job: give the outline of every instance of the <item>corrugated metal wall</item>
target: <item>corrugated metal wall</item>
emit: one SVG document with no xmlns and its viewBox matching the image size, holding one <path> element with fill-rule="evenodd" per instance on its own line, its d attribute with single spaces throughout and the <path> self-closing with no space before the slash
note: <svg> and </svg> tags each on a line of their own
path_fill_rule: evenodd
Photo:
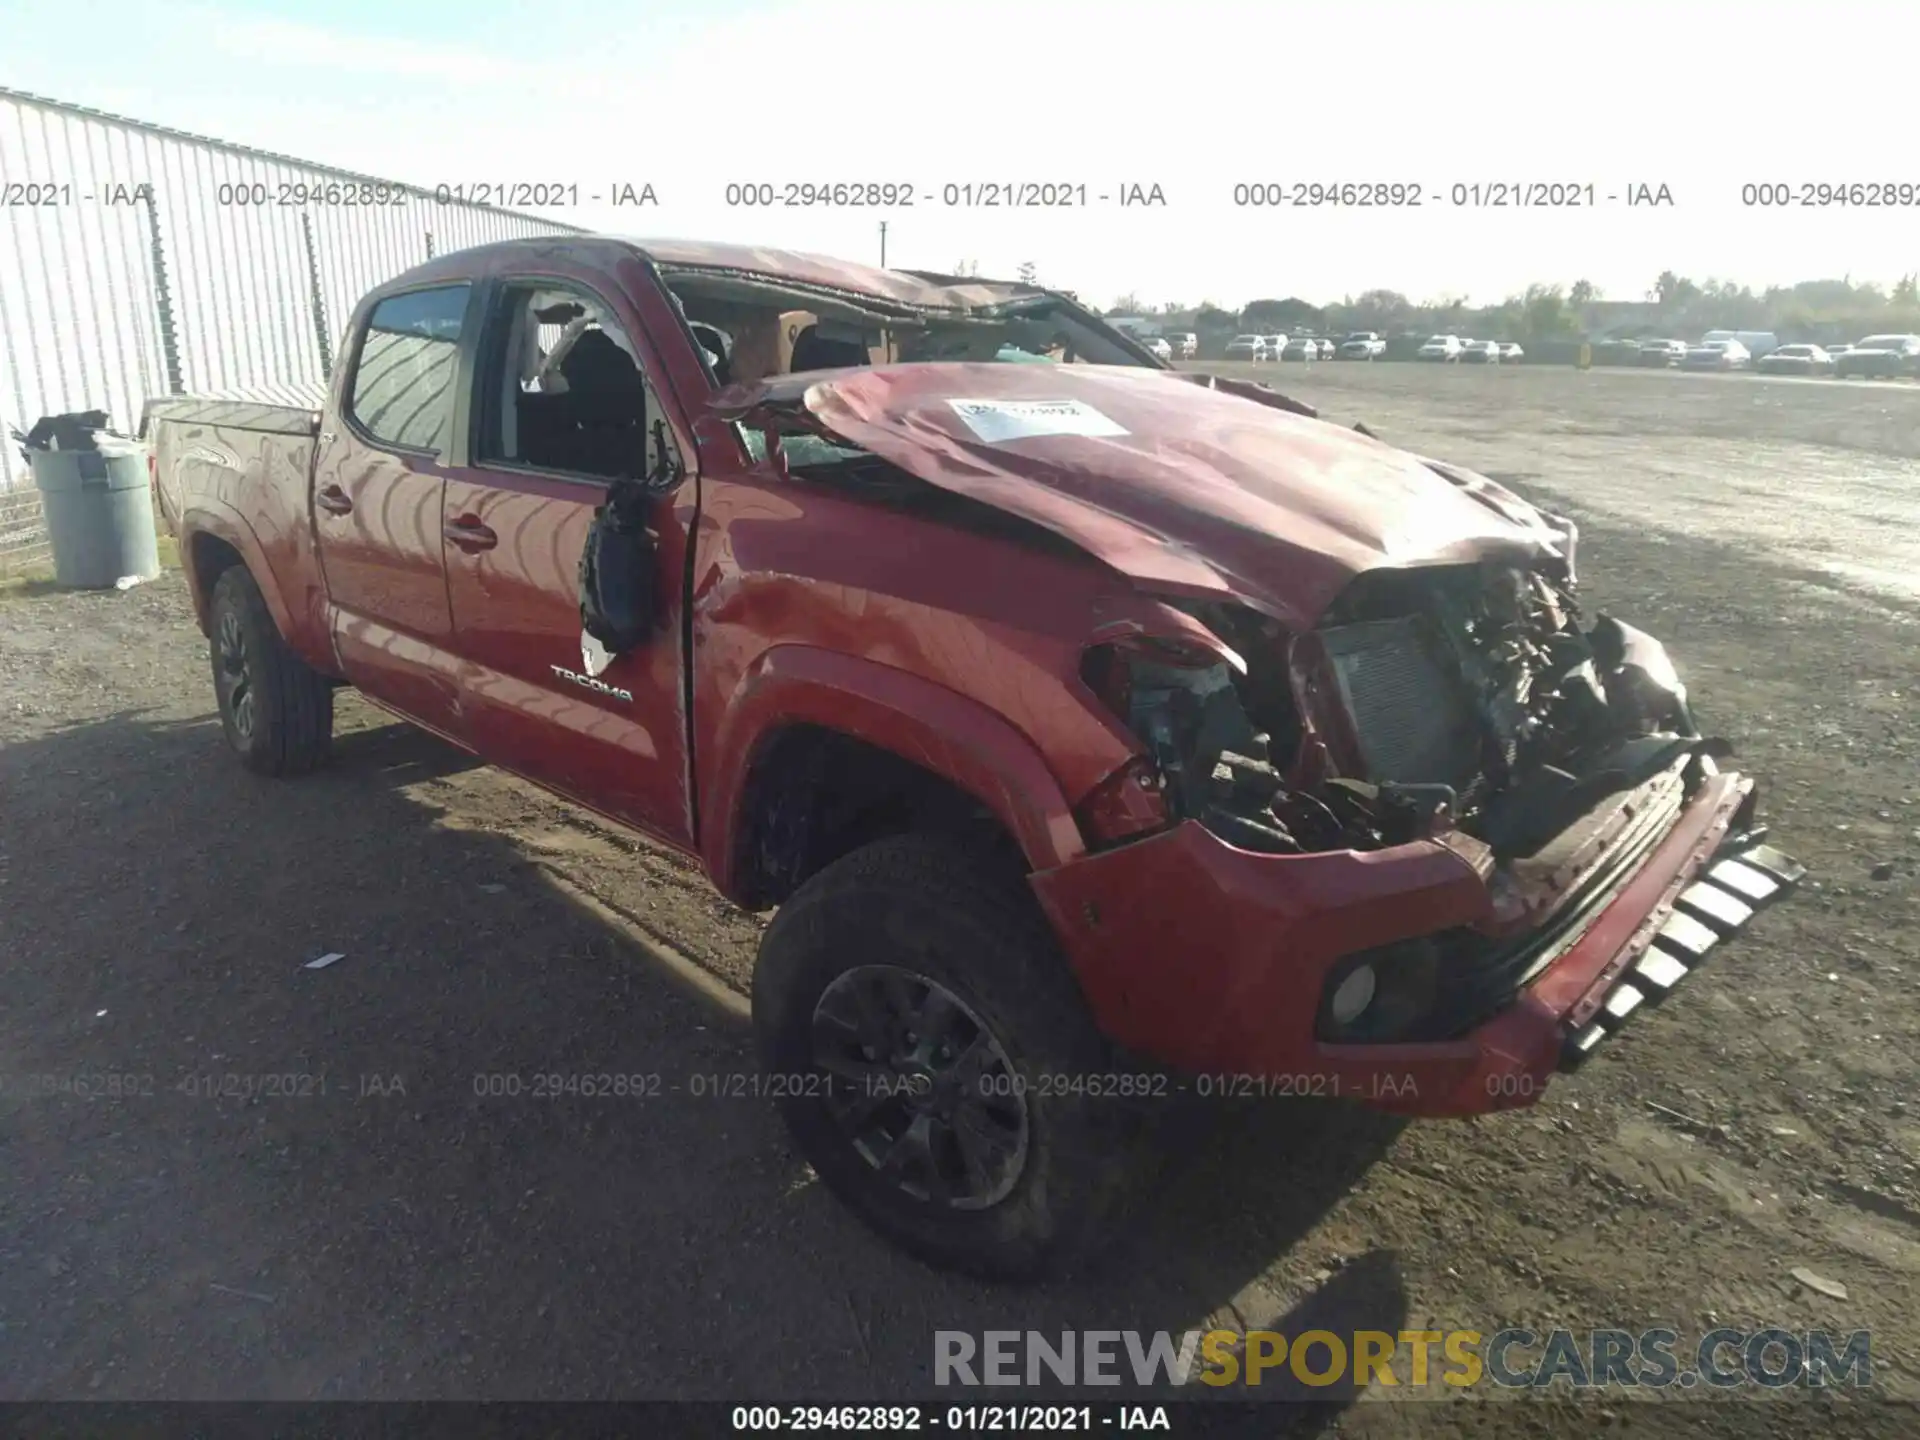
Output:
<svg viewBox="0 0 1920 1440">
<path fill-rule="evenodd" d="M 537 217 L 462 203 L 440 204 L 428 190 L 209 139 L 0 87 L 0 420 L 24 430 L 43 414 L 101 408 L 121 430 L 136 425 L 146 399 L 168 393 L 313 386 L 339 345 L 341 328 L 364 291 L 433 255 L 501 239 L 577 229 Z M 0 446 L 0 493 L 30 483 L 16 444 Z"/>
</svg>

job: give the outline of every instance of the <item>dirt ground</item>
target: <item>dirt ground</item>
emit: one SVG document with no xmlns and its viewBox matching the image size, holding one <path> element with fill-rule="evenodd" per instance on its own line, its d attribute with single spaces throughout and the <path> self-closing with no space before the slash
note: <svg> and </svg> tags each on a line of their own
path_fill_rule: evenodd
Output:
<svg viewBox="0 0 1920 1440">
<path fill-rule="evenodd" d="M 1871 1330 L 1876 1402 L 1836 1406 L 1798 1394 L 1631 1395 L 1372 1404 L 1288 1424 L 1349 1434 L 1916 1434 L 1916 1416 L 1885 1401 L 1919 1394 L 1920 1132 L 1913 1059 L 1920 1029 L 1920 388 L 1618 372 L 1320 364 L 1258 370 L 1335 418 L 1512 482 L 1580 519 L 1586 595 L 1670 642 L 1707 723 L 1761 775 L 1777 843 L 1813 867 L 1809 883 L 1531 1112 L 1408 1127 L 1291 1101 L 1233 1107 L 1196 1135 L 1097 1274 L 1033 1289 L 1002 1289 L 934 1274 L 878 1242 L 809 1179 L 765 1101 L 693 1094 L 753 1068 L 740 999 L 761 924 L 718 901 L 688 867 L 343 697 L 337 763 L 305 782 L 254 780 L 222 751 L 202 642 L 178 573 L 123 594 L 0 593 L 0 1399 L 480 1398 L 930 1399 L 935 1331 L 1301 1327 L 1305 1315 L 1334 1329 L 1676 1327 L 1687 1341 L 1714 1327 Z M 481 1094 L 544 1074 L 660 1075 L 654 1098 Z M 210 1094 L 224 1075 L 292 1078 L 250 1098 Z M 1838 1300 L 1791 1278 L 1798 1266 L 1845 1287 Z"/>
</svg>

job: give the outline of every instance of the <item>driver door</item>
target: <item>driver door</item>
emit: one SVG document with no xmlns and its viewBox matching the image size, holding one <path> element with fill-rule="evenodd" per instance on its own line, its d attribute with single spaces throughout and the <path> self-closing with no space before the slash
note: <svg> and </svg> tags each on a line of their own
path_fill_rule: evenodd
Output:
<svg viewBox="0 0 1920 1440">
<path fill-rule="evenodd" d="M 448 475 L 445 496 L 446 571 L 469 743 L 481 756 L 680 847 L 692 844 L 683 698 L 682 588 L 688 527 L 694 522 L 696 485 L 691 480 L 655 503 L 649 523 L 660 538 L 655 577 L 657 623 L 646 642 L 594 676 L 583 659 L 578 582 L 580 557 L 595 513 L 617 474 L 642 474 L 663 459 L 685 464 L 694 453 L 646 376 L 647 351 L 637 315 L 581 281 L 508 276 L 490 289 L 476 369 L 472 442 L 466 465 Z"/>
</svg>

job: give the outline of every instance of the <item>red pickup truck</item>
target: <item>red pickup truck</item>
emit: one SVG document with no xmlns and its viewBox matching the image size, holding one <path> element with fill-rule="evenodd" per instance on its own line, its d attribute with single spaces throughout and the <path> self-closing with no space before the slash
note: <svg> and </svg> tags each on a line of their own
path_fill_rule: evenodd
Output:
<svg viewBox="0 0 1920 1440">
<path fill-rule="evenodd" d="M 929 1261 L 1007 1277 L 1034 1274 L 1085 1248 L 1132 1187 L 1157 1098 L 1249 1094 L 1344 1098 L 1411 1116 L 1460 1116 L 1530 1104 L 1803 874 L 1754 824 L 1755 788 L 1696 727 L 1685 689 L 1656 640 L 1575 604 L 1575 528 L 1481 475 L 1406 452 L 1259 385 L 1175 370 L 1061 292 L 727 245 L 574 238 L 504 242 L 442 257 L 378 288 L 358 306 L 327 396 L 168 398 L 146 420 L 163 512 L 180 540 L 229 744 L 258 772 L 303 773 L 325 759 L 337 686 L 698 859 L 722 895 L 771 910 L 752 995 L 758 1050 L 798 1146 L 825 1182 L 875 1227 Z"/>
</svg>

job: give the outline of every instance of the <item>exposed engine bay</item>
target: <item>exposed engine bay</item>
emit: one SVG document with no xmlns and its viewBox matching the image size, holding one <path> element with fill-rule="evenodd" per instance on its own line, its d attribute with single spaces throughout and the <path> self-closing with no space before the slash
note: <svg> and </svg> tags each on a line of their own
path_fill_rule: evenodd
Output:
<svg viewBox="0 0 1920 1440">
<path fill-rule="evenodd" d="M 1487 845 L 1499 860 L 1531 854 L 1608 796 L 1635 788 L 1697 753 L 1725 752 L 1722 744 L 1701 739 L 1665 650 L 1650 637 L 1603 614 L 1583 630 L 1567 566 L 1532 569 L 1489 563 L 1369 572 L 1358 577 L 1311 633 L 1289 636 L 1276 621 L 1228 604 L 1182 605 L 1244 660 L 1244 669 L 1218 657 L 1199 665 L 1194 654 L 1106 654 L 1088 679 L 1124 712 L 1158 768 L 1173 819 L 1198 819 L 1234 846 L 1269 853 L 1380 848 L 1458 829 Z"/>
</svg>

